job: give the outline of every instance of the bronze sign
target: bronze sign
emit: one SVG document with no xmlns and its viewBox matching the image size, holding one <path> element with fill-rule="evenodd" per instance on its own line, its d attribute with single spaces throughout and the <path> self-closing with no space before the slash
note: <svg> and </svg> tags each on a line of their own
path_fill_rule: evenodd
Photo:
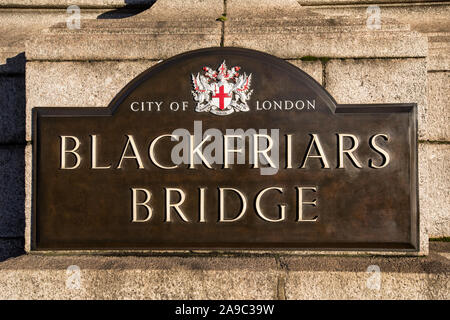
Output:
<svg viewBox="0 0 450 320">
<path fill-rule="evenodd" d="M 32 249 L 37 250 L 95 249 L 321 249 L 396 250 L 417 251 L 419 238 L 418 226 L 416 116 L 416 104 L 354 105 L 339 105 L 316 81 L 292 64 L 264 53 L 238 48 L 209 48 L 182 54 L 155 65 L 130 82 L 114 99 L 107 108 L 33 108 L 34 162 Z"/>
</svg>

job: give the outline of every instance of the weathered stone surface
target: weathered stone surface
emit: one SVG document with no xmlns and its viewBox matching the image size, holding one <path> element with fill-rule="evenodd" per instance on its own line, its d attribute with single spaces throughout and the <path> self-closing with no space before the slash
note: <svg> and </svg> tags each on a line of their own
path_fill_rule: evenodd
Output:
<svg viewBox="0 0 450 320">
<path fill-rule="evenodd" d="M 427 76 L 428 96 L 428 107 L 424 115 L 426 124 L 427 123 L 433 124 L 427 128 L 427 133 L 426 135 L 429 140 L 446 141 L 450 141 L 450 72 L 429 72 Z"/>
<path fill-rule="evenodd" d="M 365 1 L 357 0 L 343 0 L 345 1 L 339 0 L 297 0 L 299 4 L 303 6 L 322 5 L 338 5 L 357 4 L 361 4 L 362 1 L 365 4 L 380 4 L 378 3 L 383 2 L 385 1 L 375 0 L 363 0 Z M 418 2 L 417 0 L 396 0 L 395 3 L 414 3 Z M 441 0 L 422 0 L 419 2 L 425 3 L 430 3 L 435 2 Z"/>
<path fill-rule="evenodd" d="M 427 257 L 416 258 L 406 257 L 387 258 L 375 257 L 302 257 L 282 256 L 278 258 L 251 255 L 247 257 L 230 256 L 214 257 L 201 255 L 181 257 L 168 256 L 138 257 L 133 256 L 117 257 L 91 256 L 49 256 L 27 255 L 5 261 L 0 264 L 0 299 L 272 299 L 276 298 L 299 299 L 349 299 L 353 298 L 400 299 L 409 299 L 418 297 L 428 299 L 448 299 L 450 260 L 444 257 L 450 252 L 449 243 L 433 243 L 431 254 Z M 366 273 L 368 265 L 378 265 L 381 270 L 381 291 L 373 292 L 366 287 L 367 280 L 372 274 Z M 68 266 L 78 266 L 80 271 L 78 275 L 72 271 L 67 271 Z"/>
<path fill-rule="evenodd" d="M 383 29 L 385 20 L 390 19 L 394 19 L 402 23 L 410 25 L 412 29 L 420 32 L 441 31 L 449 31 L 445 28 L 449 22 L 450 6 L 448 3 L 435 3 L 423 1 L 414 5 L 409 5 L 399 4 L 398 0 L 395 4 L 381 3 L 375 0 L 373 4 L 378 6 L 380 15 L 381 29 Z M 337 3 L 330 3 L 330 5 L 314 5 L 314 1 L 308 1 L 308 3 L 300 3 L 305 7 L 314 12 L 330 16 L 351 16 L 359 20 L 363 23 L 366 23 L 370 15 L 374 14 L 374 10 L 368 10 L 369 2 L 365 1 L 366 6 L 359 3 L 350 4 L 348 0 L 344 6 Z"/>
<path fill-rule="evenodd" d="M 106 107 L 118 92 L 130 81 L 142 72 L 156 63 L 155 61 L 130 61 L 120 62 L 116 61 L 90 62 L 72 62 L 28 62 L 26 77 L 28 85 L 27 90 L 27 141 L 31 140 L 31 109 L 37 106 L 62 107 L 60 106 L 99 107 Z"/>
<path fill-rule="evenodd" d="M 427 74 L 425 59 L 349 59 L 347 60 L 331 60 L 326 64 L 325 71 L 325 80 L 326 88 L 338 103 L 408 103 L 413 102 L 418 104 L 419 130 L 419 139 L 428 139 L 428 132 L 433 130 L 435 123 L 427 121 L 430 118 L 426 114 L 433 111 L 428 110 L 426 91 L 426 80 Z"/>
<path fill-rule="evenodd" d="M 386 29 L 386 20 L 392 19 L 404 24 L 410 25 L 412 30 L 420 32 L 424 34 L 428 37 L 428 45 L 429 49 L 428 58 L 428 70 L 450 70 L 450 36 L 448 31 L 450 30 L 450 3 L 446 3 L 431 1 L 423 1 L 414 5 L 394 4 L 384 4 L 379 1 L 373 1 L 379 8 L 381 26 L 381 30 Z M 350 16 L 362 23 L 366 23 L 372 21 L 369 16 L 373 16 L 374 10 L 367 10 L 370 3 L 366 1 L 367 5 L 361 5 L 355 1 L 346 1 L 344 5 L 340 4 L 339 1 L 298 1 L 312 12 L 323 14 L 329 17 L 335 17 Z"/>
<path fill-rule="evenodd" d="M 0 7 L 10 7 L 14 8 L 27 7 L 60 8 L 65 8 L 75 3 L 82 8 L 89 7 L 97 8 L 101 7 L 110 8 L 118 8 L 122 7 L 126 5 L 139 6 L 146 5 L 153 0 L 79 0 L 75 1 L 71 0 L 3 0 Z"/>
<path fill-rule="evenodd" d="M 24 254 L 24 239 L 22 238 L 0 238 L 0 262 L 1 262 L 9 258 L 18 256 Z"/>
<path fill-rule="evenodd" d="M 421 143 L 419 146 L 419 181 L 420 185 L 419 192 L 421 218 L 425 221 L 426 228 L 430 237 L 437 237 L 450 236 L 450 144 Z"/>
<path fill-rule="evenodd" d="M 180 52 L 194 49 L 198 46 L 216 46 L 220 44 L 221 24 L 213 20 L 223 12 L 223 1 L 212 2 L 195 1 L 193 6 L 184 1 L 169 2 L 160 0 L 149 10 L 133 18 L 138 24 L 130 22 L 133 28 L 123 28 L 127 19 L 120 21 L 96 21 L 84 23 L 82 30 L 68 31 L 64 25 L 67 14 L 60 9 L 58 22 L 64 22 L 60 27 L 54 28 L 43 37 L 49 42 L 36 40 L 36 46 L 29 54 L 30 60 L 67 59 L 106 60 L 162 59 Z M 340 57 L 353 56 L 357 57 L 424 56 L 426 52 L 422 36 L 405 32 L 407 28 L 401 26 L 387 24 L 390 31 L 374 32 L 363 31 L 365 27 L 365 18 L 358 21 L 351 19 L 329 19 L 322 25 L 323 18 L 317 20 L 317 14 L 300 15 L 297 20 L 290 17 L 285 21 L 281 20 L 265 21 L 268 14 L 277 13 L 276 8 L 283 4 L 286 8 L 290 8 L 286 1 L 273 1 L 275 10 L 264 11 L 265 9 L 254 10 L 253 16 L 246 20 L 242 16 L 237 1 L 229 0 L 225 36 L 225 45 L 230 45 L 228 34 L 233 32 L 237 42 L 233 45 L 241 45 L 248 41 L 250 47 L 281 56 L 296 58 L 305 56 Z M 71 62 L 54 63 L 32 61 L 27 72 L 32 72 L 35 65 L 38 72 L 34 74 L 31 84 L 37 84 L 31 88 L 27 88 L 30 100 L 35 102 L 48 101 L 52 105 L 76 105 L 105 106 L 119 89 L 140 72 L 140 61 L 129 61 L 130 64 L 136 64 L 135 74 L 119 85 L 121 79 L 112 77 L 112 88 L 108 87 L 86 85 L 99 75 L 91 71 L 98 62 L 86 63 L 86 68 L 82 67 L 78 76 Z M 187 21 L 167 21 L 145 24 L 142 17 L 147 14 L 156 18 L 168 7 L 172 13 L 182 6 L 186 7 L 178 13 Z M 426 97 L 422 92 L 415 93 L 417 80 L 410 81 L 407 69 L 394 69 L 394 75 L 402 77 L 413 97 Z M 405 102 L 410 100 L 407 92 L 396 98 L 398 87 L 386 91 L 386 86 L 374 100 L 386 96 L 390 100 L 378 102 Z M 391 82 L 391 67 L 375 68 L 375 75 L 381 71 L 386 76 L 378 84 Z M 311 67 L 316 81 L 321 74 L 318 70 L 318 63 L 310 64 L 302 64 L 305 69 Z M 191 25 L 196 13 L 205 11 L 202 23 Z M 367 91 L 377 91 L 374 81 Z M 373 92 L 368 95 L 367 102 L 373 102 Z M 243 28 L 242 43 L 239 38 L 239 28 Z M 99 82 L 105 82 L 109 76 L 100 76 Z M 406 59 L 406 64 L 423 59 Z M 314 34 L 318 32 L 332 31 L 332 36 L 323 33 Z M 364 91 L 368 89 L 363 85 L 360 94 L 364 97 Z M 39 79 L 38 75 L 48 77 L 48 81 Z M 337 89 L 345 94 L 346 88 Z M 356 102 L 352 97 L 348 97 L 351 103 Z M 32 106 L 29 101 L 28 107 L 45 104 L 33 104 Z M 352 79 L 356 74 L 350 74 L 348 79 Z M 74 84 L 74 91 L 67 90 Z M 338 102 L 346 102 L 335 96 Z M 107 63 L 102 72 L 107 72 Z M 427 129 L 426 134 L 436 129 Z M 413 69 L 414 80 L 417 75 Z M 238 26 L 243 20 L 245 25 Z M 49 89 L 58 91 L 53 94 Z M 265 18 L 258 19 L 258 14 Z M 111 95 L 106 98 L 110 89 Z M 427 139 L 422 134 L 421 139 Z"/>
<path fill-rule="evenodd" d="M 449 299 L 450 285 L 449 260 L 433 252 L 426 263 L 421 258 L 383 259 L 352 260 L 351 258 L 322 260 L 317 260 L 313 258 L 302 258 L 303 262 L 296 258 L 282 259 L 282 263 L 286 265 L 289 270 L 286 277 L 286 299 L 293 299 L 393 299 L 397 300 L 406 299 L 440 299 L 445 300 Z M 313 271 L 305 270 L 302 266 L 313 262 L 322 266 Z M 377 266 L 381 269 L 379 274 L 368 271 L 369 266 Z M 379 278 L 379 288 L 376 282 Z M 429 263 L 433 263 L 431 269 Z"/>
<path fill-rule="evenodd" d="M 228 17 L 237 18 L 247 17 L 268 18 L 281 18 L 294 17 L 298 14 L 303 15 L 304 11 L 298 3 L 294 0 L 247 0 L 244 4 L 242 1 L 234 0 L 227 0 L 226 7 Z"/>
<path fill-rule="evenodd" d="M 323 299 L 331 300 L 338 299 L 360 300 L 365 299 L 373 300 L 378 299 L 400 300 L 409 299 L 419 300 L 426 299 L 438 299 L 447 300 L 450 288 L 449 284 L 448 275 L 439 274 L 435 275 L 419 274 L 403 274 L 399 277 L 397 273 L 382 273 L 380 290 L 370 288 L 365 285 L 372 274 L 363 271 L 359 272 L 337 272 L 329 271 L 327 272 L 291 272 L 286 282 L 287 299 L 306 299 L 310 300 Z M 401 290 L 404 288 L 408 288 L 408 290 Z"/>
<path fill-rule="evenodd" d="M 444 34 L 441 33 L 437 34 L 428 34 L 429 44 L 428 69 L 432 71 L 450 71 L 450 33 Z"/>
<path fill-rule="evenodd" d="M 82 28 L 75 30 L 68 29 L 65 23 L 58 24 L 44 31 L 40 36 L 29 39 L 26 46 L 27 60 L 126 60 L 149 59 L 164 59 L 183 52 L 206 47 L 219 46 L 221 41 L 222 29 L 220 22 L 215 20 L 221 16 L 223 9 L 223 4 L 222 0 L 207 1 L 192 1 L 188 2 L 180 0 L 174 1 L 160 0 L 149 9 L 140 14 L 127 19 L 87 20 L 82 22 Z"/>
<path fill-rule="evenodd" d="M 42 256 L 23 256 L 0 263 L 0 298 L 7 299 L 134 299 L 275 299 L 277 292 L 277 266 L 274 258 L 251 258 L 199 257 L 105 257 L 83 256 L 50 257 Z M 66 269 L 73 264 L 80 268 L 80 289 L 71 289 L 75 286 L 66 287 L 66 282 L 71 273 L 67 274 Z M 39 283 L 38 289 L 33 283 Z"/>
<path fill-rule="evenodd" d="M 15 8 L 5 9 L 0 9 L 0 43 L 2 44 L 0 48 L 0 73 L 24 73 L 25 63 L 25 43 L 26 39 L 40 33 L 42 29 L 47 28 L 54 24 L 61 22 L 65 24 L 67 20 L 71 15 L 65 9 L 48 9 L 44 10 L 30 9 L 19 9 Z M 84 19 L 95 19 L 105 13 L 108 10 L 90 9 L 83 9 L 81 16 L 81 27 Z"/>
<path fill-rule="evenodd" d="M 280 258 L 280 262 L 288 271 L 286 278 L 286 299 L 293 299 L 429 299 L 448 299 L 450 286 L 450 261 L 446 256 L 450 248 L 448 243 L 430 243 L 430 255 L 425 258 L 406 257 L 402 258 L 390 257 L 368 257 L 363 259 L 355 257 L 337 257 L 327 260 L 316 257 L 296 257 Z M 377 275 L 373 272 L 374 268 L 379 267 L 380 285 L 378 290 L 376 285 Z"/>
<path fill-rule="evenodd" d="M 25 82 L 24 75 L 9 76 L 1 75 L 0 73 L 0 144 L 5 143 L 11 144 L 12 143 L 23 143 L 25 136 Z"/>
<path fill-rule="evenodd" d="M 413 57 L 426 55 L 426 38 L 417 33 L 407 32 L 409 27 L 388 21 L 382 31 L 368 32 L 364 22 L 350 18 L 342 18 L 338 19 L 323 17 L 304 10 L 293 0 L 278 1 L 250 2 L 227 1 L 227 20 L 225 24 L 225 45 L 248 47 L 265 51 L 286 58 L 300 58 L 307 55 L 325 57 Z M 209 1 L 174 1 L 160 0 L 148 10 L 134 17 L 125 20 L 85 22 L 80 30 L 67 30 L 65 23 L 61 24 L 39 37 L 35 37 L 28 42 L 27 57 L 32 60 L 45 59 L 77 60 L 90 59 L 155 59 L 166 58 L 175 54 L 197 48 L 220 45 L 221 23 L 215 21 L 224 11 L 223 2 L 219 0 Z M 124 44 L 131 38 L 124 35 L 134 33 L 132 46 Z M 162 41 L 166 44 L 163 50 L 159 50 Z M 313 41 L 319 36 L 321 41 Z M 296 12 L 303 12 L 296 16 Z"/>
<path fill-rule="evenodd" d="M 109 32 L 101 35 L 93 33 L 85 34 L 70 32 L 58 34 L 44 35 L 34 39 L 29 40 L 26 50 L 29 60 L 77 60 L 81 61 L 92 60 L 146 60 L 151 59 L 156 60 L 168 58 L 180 53 L 201 48 L 219 46 L 220 44 L 220 25 L 208 22 L 205 30 L 199 27 L 200 30 L 204 30 L 204 34 L 198 34 L 196 30 L 192 30 L 193 34 L 185 34 L 180 31 L 177 33 L 169 33 L 165 34 L 159 31 L 143 30 L 136 30 L 136 33 L 130 32 L 130 34 L 116 34 Z M 119 26 L 119 30 L 125 30 Z"/>
<path fill-rule="evenodd" d="M 308 74 L 318 82 L 322 85 L 323 85 L 323 78 L 322 80 L 323 69 L 321 61 L 317 60 L 318 61 L 312 61 L 292 60 L 288 60 L 288 61 L 296 66 L 301 69 Z"/>
<path fill-rule="evenodd" d="M 150 9 L 142 13 L 137 19 L 146 20 L 150 17 L 157 20 L 176 20 L 180 21 L 185 19 L 194 20 L 214 20 L 220 17 L 224 10 L 224 4 L 223 0 L 188 0 L 190 1 L 182 0 L 158 0 Z"/>
<path fill-rule="evenodd" d="M 24 174 L 24 146 L 4 146 L 0 145 L 0 226 L 0 237 L 22 237 L 24 233 L 25 221 L 24 209 L 25 197 Z"/>
<path fill-rule="evenodd" d="M 336 27 L 336 32 L 330 33 L 326 30 L 315 30 L 313 28 L 306 32 L 300 28 L 291 31 L 292 33 L 281 34 L 277 31 L 265 33 L 255 34 L 251 32 L 251 27 L 247 31 L 240 27 L 232 28 L 227 25 L 225 33 L 224 42 L 226 46 L 237 46 L 266 52 L 276 56 L 288 59 L 301 58 L 307 56 L 323 57 L 346 58 L 356 58 L 360 57 L 371 58 L 394 57 L 424 57 L 426 54 L 427 43 L 425 38 L 419 34 L 414 32 L 403 33 L 397 32 L 382 32 L 372 33 L 363 31 L 354 33 L 350 32 L 340 32 Z M 320 37 L 317 33 L 321 33 Z"/>
<path fill-rule="evenodd" d="M 409 32 L 409 27 L 393 21 L 387 21 L 384 29 L 380 31 L 372 31 L 368 29 L 364 21 L 348 17 L 331 18 L 313 13 L 298 6 L 295 1 L 265 1 L 261 3 L 257 1 L 243 2 L 236 0 L 229 0 L 227 4 L 227 19 L 225 26 L 224 42 L 226 46 L 237 46 L 264 51 L 283 58 L 300 58 L 306 56 L 347 58 L 356 57 L 425 57 L 427 50 L 427 39 L 416 32 Z"/>
<path fill-rule="evenodd" d="M 27 107 L 44 106 L 49 106 L 53 107 L 62 106 L 107 106 L 116 94 L 129 82 L 145 70 L 156 64 L 156 61 L 138 61 L 132 62 L 128 61 L 124 62 L 115 61 L 91 62 L 75 62 L 30 62 L 27 66 L 27 83 L 41 85 L 35 85 L 28 89 L 27 93 L 28 99 Z"/>
</svg>

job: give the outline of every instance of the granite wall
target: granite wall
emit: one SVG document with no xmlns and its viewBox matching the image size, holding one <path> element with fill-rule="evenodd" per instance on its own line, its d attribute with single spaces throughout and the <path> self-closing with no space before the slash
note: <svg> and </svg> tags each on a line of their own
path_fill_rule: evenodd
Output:
<svg viewBox="0 0 450 320">
<path fill-rule="evenodd" d="M 29 159 L 32 142 L 29 133 L 29 111 L 36 106 L 106 106 L 116 93 L 138 74 L 158 61 L 184 51 L 211 46 L 241 46 L 267 52 L 291 61 L 315 78 L 341 103 L 374 103 L 417 102 L 419 106 L 419 148 L 420 208 L 424 228 L 430 237 L 450 237 L 450 145 L 449 106 L 450 49 L 450 2 L 399 0 L 394 5 L 368 1 L 301 0 L 293 7 L 293 1 L 275 1 L 269 6 L 251 1 L 245 7 L 238 0 L 190 1 L 182 11 L 176 11 L 180 2 L 132 0 L 4 0 L 0 7 L 0 260 L 23 253 L 25 244 L 26 214 L 30 209 L 30 195 L 25 186 L 30 184 L 30 173 L 25 164 Z M 72 3 L 81 7 L 81 30 L 68 30 L 65 25 L 70 14 L 65 10 Z M 367 31 L 368 5 L 378 5 L 381 13 L 381 30 Z M 138 35 L 131 41 L 120 31 L 128 20 Z M 289 17 L 286 19 L 274 19 L 277 15 Z M 152 19 L 165 22 L 151 24 Z M 93 80 L 101 85 L 92 86 Z M 302 7 L 309 11 L 296 11 Z M 58 23 L 57 27 L 46 29 Z"/>
</svg>

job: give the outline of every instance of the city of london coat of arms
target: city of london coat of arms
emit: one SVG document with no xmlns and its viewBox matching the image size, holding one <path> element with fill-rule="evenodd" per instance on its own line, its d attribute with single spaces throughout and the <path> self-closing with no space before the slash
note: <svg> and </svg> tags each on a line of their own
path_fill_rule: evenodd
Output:
<svg viewBox="0 0 450 320">
<path fill-rule="evenodd" d="M 195 110 L 197 112 L 210 112 L 217 115 L 227 115 L 236 112 L 244 112 L 249 111 L 249 107 L 247 103 L 253 91 L 250 89 L 252 74 L 248 75 L 245 72 L 242 76 L 238 72 L 241 68 L 236 66 L 228 70 L 224 60 L 216 71 L 207 66 L 203 67 L 203 74 L 199 73 L 195 76 L 191 73 L 194 90 L 192 92 L 194 99 L 197 103 Z"/>
</svg>

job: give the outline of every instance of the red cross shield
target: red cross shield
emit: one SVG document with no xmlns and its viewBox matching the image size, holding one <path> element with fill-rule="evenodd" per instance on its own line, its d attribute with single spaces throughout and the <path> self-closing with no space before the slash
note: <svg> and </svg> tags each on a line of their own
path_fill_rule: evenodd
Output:
<svg viewBox="0 0 450 320">
<path fill-rule="evenodd" d="M 214 84 L 214 88 L 212 96 L 212 101 L 211 99 L 212 104 L 219 108 L 220 110 L 224 110 L 225 108 L 229 106 L 232 100 L 232 95 L 231 90 L 232 88 L 230 84 L 226 82 L 220 82 L 222 83 L 218 83 Z"/>
</svg>

